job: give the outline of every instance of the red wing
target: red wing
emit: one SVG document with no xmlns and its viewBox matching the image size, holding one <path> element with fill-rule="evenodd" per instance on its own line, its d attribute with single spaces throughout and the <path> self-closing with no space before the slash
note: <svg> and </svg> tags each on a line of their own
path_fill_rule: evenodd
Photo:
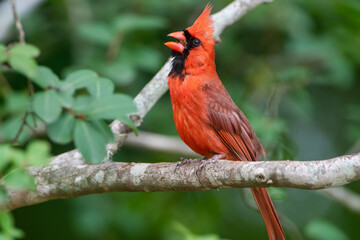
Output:
<svg viewBox="0 0 360 240">
<path fill-rule="evenodd" d="M 260 154 L 264 154 L 264 151 L 250 124 L 243 113 L 234 103 L 226 91 L 225 88 L 217 86 L 217 91 L 212 91 L 208 86 L 206 91 L 208 95 L 208 112 L 210 121 L 210 125 L 214 128 L 218 135 L 231 152 L 241 160 L 246 161 L 257 161 Z"/>
</svg>

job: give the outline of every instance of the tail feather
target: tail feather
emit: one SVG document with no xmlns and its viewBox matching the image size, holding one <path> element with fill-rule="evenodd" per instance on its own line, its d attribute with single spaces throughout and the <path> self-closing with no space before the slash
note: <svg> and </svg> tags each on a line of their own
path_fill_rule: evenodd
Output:
<svg viewBox="0 0 360 240">
<path fill-rule="evenodd" d="M 267 188 L 251 188 L 252 192 L 258 207 L 263 218 L 268 232 L 269 238 L 271 240 L 285 240 L 285 236 L 277 214 L 274 207 L 267 190 L 265 189 Z"/>
</svg>

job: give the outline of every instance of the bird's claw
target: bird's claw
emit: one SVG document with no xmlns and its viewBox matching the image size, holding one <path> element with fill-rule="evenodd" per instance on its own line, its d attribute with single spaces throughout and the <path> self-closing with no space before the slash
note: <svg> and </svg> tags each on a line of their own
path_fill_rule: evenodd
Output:
<svg viewBox="0 0 360 240">
<path fill-rule="evenodd" d="M 225 155 L 223 154 L 219 154 L 215 155 L 210 158 L 201 160 L 201 162 L 199 166 L 198 166 L 196 170 L 196 174 L 199 178 L 199 174 L 201 171 L 207 164 L 212 163 L 220 159 L 225 157 Z"/>
<path fill-rule="evenodd" d="M 205 160 L 204 159 L 204 157 L 201 158 L 189 159 L 181 157 L 179 162 L 177 162 L 174 172 L 175 172 L 182 166 L 188 164 L 195 163 L 201 161 Z"/>
</svg>

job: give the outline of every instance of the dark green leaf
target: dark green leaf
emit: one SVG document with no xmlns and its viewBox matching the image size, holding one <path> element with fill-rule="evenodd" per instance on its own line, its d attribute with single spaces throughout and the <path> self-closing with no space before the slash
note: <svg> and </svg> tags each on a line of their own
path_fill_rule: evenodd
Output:
<svg viewBox="0 0 360 240">
<path fill-rule="evenodd" d="M 46 122 L 49 123 L 53 122 L 60 116 L 61 112 L 61 103 L 55 91 L 54 90 L 50 90 L 48 91 L 40 92 L 34 95 L 33 107 L 35 112 Z"/>
<path fill-rule="evenodd" d="M 11 49 L 9 51 L 10 56 L 13 55 L 23 55 L 23 56 L 31 58 L 36 57 L 40 54 L 40 50 L 36 47 L 32 45 L 28 44 L 18 44 L 11 47 Z"/>
<path fill-rule="evenodd" d="M 59 119 L 52 123 L 48 125 L 48 133 L 51 140 L 57 143 L 62 144 L 66 144 L 70 142 L 73 138 L 73 135 L 75 120 L 74 116 L 66 112 Z"/>
<path fill-rule="evenodd" d="M 43 66 L 39 66 L 37 69 L 37 73 L 32 79 L 33 83 L 34 82 L 41 87 L 44 88 L 51 86 L 53 87 L 57 87 L 60 85 L 60 81 L 57 75 L 54 74 L 52 70 L 47 67 Z"/>
<path fill-rule="evenodd" d="M 93 119 L 107 119 L 111 120 L 116 119 L 120 116 L 123 116 L 127 114 L 132 113 L 136 111 L 135 105 L 133 101 L 129 96 L 121 94 L 115 94 L 113 95 L 105 96 L 95 100 L 88 108 L 88 110 L 84 112 L 86 115 Z"/>
<path fill-rule="evenodd" d="M 98 163 L 102 161 L 106 155 L 106 151 L 107 137 L 100 132 L 94 125 L 88 122 L 80 120 L 76 120 L 75 126 L 74 137 L 76 147 L 78 148 L 85 160 L 91 163 Z"/>
<path fill-rule="evenodd" d="M 90 94 L 96 98 L 98 98 L 102 96 L 111 95 L 114 91 L 114 84 L 111 80 L 104 78 L 96 78 L 93 82 L 88 85 L 87 88 Z"/>
<path fill-rule="evenodd" d="M 6 186 L 8 186 L 12 188 L 21 189 L 35 190 L 36 188 L 35 181 L 34 183 L 34 178 L 27 172 L 23 169 L 18 168 L 10 172 L 4 176 L 3 180 Z"/>
</svg>

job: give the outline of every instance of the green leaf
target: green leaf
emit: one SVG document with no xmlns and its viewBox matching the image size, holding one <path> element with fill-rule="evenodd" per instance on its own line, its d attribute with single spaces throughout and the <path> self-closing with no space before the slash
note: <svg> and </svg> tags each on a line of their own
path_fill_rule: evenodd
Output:
<svg viewBox="0 0 360 240">
<path fill-rule="evenodd" d="M 124 32 L 132 30 L 147 29 L 161 28 L 165 27 L 167 23 L 165 19 L 160 17 L 154 16 L 143 16 L 132 14 L 123 14 L 117 17 L 116 17 L 113 23 L 114 26 L 116 30 L 120 32 Z"/>
<path fill-rule="evenodd" d="M 62 90 L 72 94 L 76 89 L 83 88 L 95 81 L 94 79 L 98 77 L 96 72 L 89 70 L 79 70 L 74 72 L 69 75 L 68 76 L 62 84 Z"/>
<path fill-rule="evenodd" d="M 50 90 L 48 91 L 40 92 L 35 94 L 34 97 L 33 106 L 35 113 L 39 115 L 45 122 L 49 123 L 53 122 L 60 116 L 61 112 L 61 103 L 55 91 L 54 90 Z"/>
<path fill-rule="evenodd" d="M 48 133 L 51 140 L 57 143 L 61 144 L 65 144 L 69 143 L 73 139 L 73 135 L 75 120 L 74 116 L 66 112 L 66 113 L 62 115 L 59 119 L 52 123 L 48 125 Z"/>
<path fill-rule="evenodd" d="M 6 53 L 6 47 L 4 45 L 0 44 L 0 63 L 5 62 L 7 58 Z"/>
<path fill-rule="evenodd" d="M 57 96 L 59 101 L 61 105 L 62 106 L 66 108 L 73 108 L 74 104 L 74 99 L 72 95 L 67 92 L 59 91 L 61 92 L 57 92 Z"/>
<path fill-rule="evenodd" d="M 111 95 L 114 91 L 114 84 L 111 80 L 104 78 L 97 78 L 91 83 L 87 86 L 87 88 L 90 94 L 96 98 L 98 98 L 102 96 Z"/>
<path fill-rule="evenodd" d="M 28 44 L 18 44 L 11 47 L 11 49 L 9 51 L 10 56 L 13 55 L 22 55 L 26 57 L 32 58 L 36 57 L 40 54 L 40 50 L 36 47 L 32 45 Z"/>
<path fill-rule="evenodd" d="M 6 186 L 8 186 L 12 188 L 19 189 L 36 190 L 36 186 L 34 180 L 34 179 L 30 174 L 23 169 L 18 168 L 10 172 L 4 176 L 3 180 Z"/>
<path fill-rule="evenodd" d="M 76 147 L 78 148 L 85 160 L 91 163 L 99 163 L 105 158 L 106 152 L 107 137 L 100 132 L 94 125 L 88 122 L 80 120 L 76 120 L 75 127 L 74 138 Z"/>
<path fill-rule="evenodd" d="M 25 55 L 17 54 L 11 54 L 9 58 L 9 63 L 11 66 L 11 67 L 28 77 L 31 78 L 35 77 L 37 73 L 37 65 L 34 59 L 29 57 Z"/>
<path fill-rule="evenodd" d="M 347 240 L 349 239 L 341 230 L 331 223 L 325 220 L 315 219 L 308 223 L 305 228 L 305 235 L 308 239 L 317 240 Z"/>
<path fill-rule="evenodd" d="M 107 25 L 103 23 L 95 22 L 93 23 L 86 24 L 79 26 L 78 31 L 79 35 L 88 40 L 101 45 L 108 46 L 112 40 L 115 36 L 115 32 Z"/>
<path fill-rule="evenodd" d="M 133 101 L 129 96 L 121 94 L 113 94 L 115 95 L 110 95 L 99 98 L 94 101 L 88 108 L 84 113 L 92 119 L 104 119 L 113 120 L 125 115 L 136 111 L 135 105 Z"/>
<path fill-rule="evenodd" d="M 29 166 L 42 166 L 48 163 L 50 159 L 50 146 L 49 142 L 45 141 L 36 140 L 29 143 L 26 150 L 26 161 Z"/>
<path fill-rule="evenodd" d="M 16 228 L 15 226 L 13 216 L 12 218 L 11 212 L 5 211 L 0 211 L 0 227 L 2 230 L 0 237 L 1 240 L 12 240 L 15 238 L 21 238 L 25 235 L 24 234 L 21 230 Z"/>
<path fill-rule="evenodd" d="M 0 211 L 0 225 L 2 230 L 6 233 L 8 233 L 9 232 L 12 227 L 13 229 L 14 224 L 14 220 L 10 212 L 4 211 Z"/>
<path fill-rule="evenodd" d="M 92 122 L 97 129 L 106 137 L 108 143 L 114 141 L 114 136 L 109 125 L 104 121 L 102 120 L 94 120 L 96 121 L 92 121 Z"/>
<path fill-rule="evenodd" d="M 37 69 L 37 74 L 31 80 L 39 86 L 43 88 L 50 87 L 48 86 L 56 87 L 60 85 L 60 81 L 58 77 L 50 68 L 43 66 L 39 66 Z"/>
<path fill-rule="evenodd" d="M 73 111 L 74 109 L 77 113 L 81 113 L 87 110 L 88 110 L 89 106 L 93 104 L 92 103 L 95 99 L 92 97 L 88 95 L 80 95 L 76 97 L 73 106 Z"/>
</svg>

